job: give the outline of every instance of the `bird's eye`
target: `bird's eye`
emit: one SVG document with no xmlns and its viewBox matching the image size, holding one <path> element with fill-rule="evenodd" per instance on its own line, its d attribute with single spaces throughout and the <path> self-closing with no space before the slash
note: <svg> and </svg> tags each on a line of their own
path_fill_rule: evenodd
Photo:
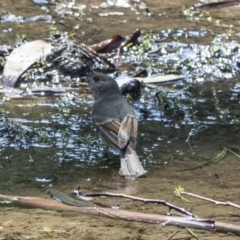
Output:
<svg viewBox="0 0 240 240">
<path fill-rule="evenodd" d="M 99 81 L 100 79 L 100 77 L 99 76 L 95 76 L 93 77 L 94 81 Z"/>
</svg>

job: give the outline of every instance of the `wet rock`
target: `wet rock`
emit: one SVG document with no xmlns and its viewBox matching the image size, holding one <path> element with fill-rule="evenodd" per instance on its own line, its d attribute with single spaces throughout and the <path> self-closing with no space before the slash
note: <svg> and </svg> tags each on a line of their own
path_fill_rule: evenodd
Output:
<svg viewBox="0 0 240 240">
<path fill-rule="evenodd" d="M 130 94 L 132 99 L 135 100 L 139 99 L 141 95 L 141 84 L 142 86 L 141 82 L 135 79 L 131 81 L 122 85 L 120 89 L 122 94 L 125 95 Z"/>
<path fill-rule="evenodd" d="M 54 35 L 52 39 L 47 41 L 43 40 L 39 40 L 26 43 L 14 49 L 10 55 L 6 59 L 6 63 L 4 68 L 2 82 L 5 87 L 19 87 L 28 94 L 41 95 L 62 95 L 67 87 L 72 86 L 72 82 L 76 83 L 80 81 L 80 77 L 85 75 L 89 66 L 94 68 L 94 63 L 97 67 L 101 61 L 101 59 L 97 59 L 96 53 L 85 45 L 72 41 L 68 39 L 68 34 L 59 34 Z M 5 52 L 8 51 L 2 47 Z"/>
</svg>

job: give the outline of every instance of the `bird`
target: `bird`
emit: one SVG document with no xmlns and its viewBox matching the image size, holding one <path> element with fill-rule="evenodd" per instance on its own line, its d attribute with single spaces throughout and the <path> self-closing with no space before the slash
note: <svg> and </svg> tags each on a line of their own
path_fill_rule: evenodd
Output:
<svg viewBox="0 0 240 240">
<path fill-rule="evenodd" d="M 133 178 L 140 177 L 148 172 L 143 167 L 135 150 L 138 131 L 138 122 L 133 109 L 126 101 L 123 97 L 116 81 L 112 78 L 100 72 L 90 71 L 88 74 L 86 79 L 93 94 L 94 102 L 92 112 L 92 122 L 106 146 L 118 149 L 120 157 L 120 166 L 119 175 L 128 178 Z"/>
</svg>

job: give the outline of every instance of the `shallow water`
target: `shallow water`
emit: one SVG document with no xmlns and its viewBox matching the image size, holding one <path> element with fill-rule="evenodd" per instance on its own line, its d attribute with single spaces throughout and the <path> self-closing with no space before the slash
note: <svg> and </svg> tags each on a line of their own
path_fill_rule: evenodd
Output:
<svg viewBox="0 0 240 240">
<path fill-rule="evenodd" d="M 170 105 L 179 100 L 177 112 L 164 111 L 164 104 L 152 101 L 150 97 L 133 103 L 139 122 L 139 133 L 137 149 L 140 159 L 148 171 L 147 175 L 134 181 L 124 179 L 118 176 L 119 164 L 117 153 L 111 150 L 106 152 L 91 124 L 91 111 L 92 99 L 88 97 L 82 98 L 78 95 L 74 101 L 64 97 L 40 98 L 36 96 L 2 102 L 1 107 L 7 114 L 2 121 L 9 131 L 1 131 L 0 190 L 2 194 L 48 197 L 46 191 L 50 185 L 66 193 L 70 193 L 74 188 L 80 185 L 84 193 L 99 191 L 104 191 L 129 194 L 141 197 L 162 199 L 185 208 L 202 218 L 212 218 L 219 221 L 239 224 L 239 211 L 230 207 L 218 206 L 186 196 L 191 202 L 184 202 L 173 195 L 174 188 L 180 185 L 187 191 L 221 201 L 229 201 L 239 204 L 240 195 L 238 178 L 239 174 L 239 159 L 230 153 L 218 164 L 194 171 L 179 172 L 179 170 L 199 165 L 213 158 L 222 151 L 222 147 L 227 147 L 239 154 L 239 92 L 237 86 L 240 78 L 193 84 L 186 81 L 162 85 L 160 92 L 167 88 L 174 89 L 172 94 L 169 90 L 167 94 Z M 119 221 L 106 218 L 100 218 L 33 209 L 34 210 L 0 207 L 0 236 L 4 239 L 18 238 L 41 239 L 167 239 L 174 230 L 180 230 L 175 239 L 187 239 L 189 235 L 186 230 L 174 227 Z M 124 35 L 130 34 L 137 28 L 145 29 L 157 33 L 164 29 L 187 29 L 197 31 L 203 28 L 213 33 L 202 37 L 186 39 L 186 42 L 196 42 L 200 44 L 208 44 L 215 34 L 225 33 L 229 24 L 233 24 L 235 32 L 240 31 L 236 16 L 238 8 L 230 8 L 209 11 L 214 19 L 218 18 L 227 26 L 217 28 L 215 23 L 204 20 L 197 22 L 188 21 L 181 11 L 183 5 L 187 7 L 193 5 L 192 1 L 161 2 L 161 6 L 152 0 L 145 3 L 154 14 L 150 18 L 143 15 L 144 10 L 139 10 L 140 20 L 131 9 L 115 8 L 109 9 L 125 12 L 124 16 L 105 17 L 99 18 L 96 13 L 110 11 L 106 9 L 86 9 L 84 19 L 80 22 L 81 28 L 75 36 L 88 45 L 108 38 L 117 33 Z M 14 43 L 16 34 L 25 33 L 30 40 L 49 36 L 49 24 L 44 22 L 24 24 L 8 23 L 0 28 L 13 28 L 11 33 L 1 33 L 1 43 Z M 164 207 L 115 198 L 97 199 L 110 205 L 121 204 L 121 209 L 145 212 L 164 214 L 169 210 Z M 15 15 L 42 14 L 39 6 L 30 4 L 26 1 L 21 1 L 21 7 L 17 8 L 19 2 L 12 1 L 7 7 L 1 2 L 0 6 Z M 200 230 L 193 230 L 202 239 L 238 239 L 232 235 L 222 234 Z M 65 24 L 57 24 L 57 28 L 62 31 L 71 31 L 77 20 L 67 18 Z M 193 136 L 189 134 L 194 131 L 200 130 Z M 182 96 L 177 90 L 184 90 Z M 159 12 L 167 13 L 159 16 Z M 180 112 L 185 112 L 184 118 Z"/>
</svg>

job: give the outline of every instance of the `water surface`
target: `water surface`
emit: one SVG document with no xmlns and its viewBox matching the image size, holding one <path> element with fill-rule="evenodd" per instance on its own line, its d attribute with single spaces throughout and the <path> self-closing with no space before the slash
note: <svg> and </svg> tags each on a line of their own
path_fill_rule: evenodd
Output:
<svg viewBox="0 0 240 240">
<path fill-rule="evenodd" d="M 174 189 L 180 185 L 187 191 L 222 201 L 230 201 L 239 204 L 239 159 L 230 153 L 218 164 L 194 171 L 179 172 L 179 170 L 196 166 L 214 158 L 225 146 L 239 154 L 239 93 L 238 88 L 239 76 L 229 79 L 217 79 L 203 83 L 187 80 L 167 84 L 160 87 L 160 92 L 165 92 L 166 87 L 175 91 L 166 91 L 170 111 L 165 111 L 166 104 L 158 101 L 149 94 L 155 94 L 154 89 L 144 94 L 146 98 L 132 103 L 139 120 L 139 134 L 137 148 L 140 160 L 148 171 L 147 175 L 134 181 L 118 177 L 119 163 L 117 152 L 113 150 L 106 151 L 91 123 L 91 115 L 92 99 L 87 95 L 83 98 L 79 95 L 74 99 L 66 97 L 27 97 L 1 102 L 2 118 L 0 160 L 0 192 L 4 194 L 49 197 L 46 192 L 50 184 L 66 193 L 70 193 L 74 188 L 80 185 L 85 193 L 97 191 L 105 191 L 129 194 L 142 197 L 163 199 L 186 209 L 203 218 L 213 218 L 219 221 L 239 224 L 239 216 L 235 209 L 218 206 L 192 198 L 190 204 L 173 196 Z M 63 22 L 60 16 L 54 12 L 54 6 L 47 6 L 56 23 L 57 30 L 72 32 L 75 24 L 81 25 L 75 36 L 81 42 L 91 44 L 108 38 L 115 34 L 130 35 L 138 28 L 156 34 L 169 29 L 185 29 L 198 32 L 203 29 L 209 31 L 204 37 L 180 38 L 181 42 L 188 43 L 209 44 L 216 35 L 225 33 L 232 24 L 235 32 L 239 32 L 239 25 L 236 15 L 238 10 L 234 7 L 209 11 L 213 21 L 208 21 L 205 11 L 199 21 L 194 21 L 183 15 L 182 9 L 192 6 L 197 1 L 160 1 L 148 0 L 146 4 L 153 16 L 144 16 L 145 10 L 136 7 L 138 14 L 130 8 L 91 8 L 92 3 L 86 1 L 87 5 L 83 19 L 67 18 Z M 31 210 L 2 207 L 0 217 L 0 231 L 4 239 L 17 238 L 48 239 L 165 239 L 178 228 L 174 227 L 118 221 L 106 218 L 95 218 L 70 214 L 63 214 L 52 211 L 48 212 L 38 209 Z M 51 24 L 44 22 L 23 23 L 7 23 L 1 25 L 1 30 L 11 28 L 10 32 L 0 32 L 1 44 L 14 44 L 17 34 L 25 34 L 31 40 L 48 37 Z M 121 209 L 164 214 L 169 210 L 164 207 L 139 203 L 128 200 L 107 198 L 99 200 L 109 204 L 121 204 Z M 27 16 L 44 14 L 40 6 L 22 0 L 21 3 L 11 0 L 9 4 L 1 3 L 1 8 L 15 15 Z M 193 230 L 202 239 L 236 239 L 231 235 L 218 234 L 200 230 Z M 99 17 L 98 13 L 115 12 L 124 12 L 124 16 Z M 183 228 L 176 237 L 186 239 L 190 236 Z M 215 24 L 218 19 L 222 22 L 222 27 Z M 132 68 L 126 65 L 127 70 Z"/>
</svg>

